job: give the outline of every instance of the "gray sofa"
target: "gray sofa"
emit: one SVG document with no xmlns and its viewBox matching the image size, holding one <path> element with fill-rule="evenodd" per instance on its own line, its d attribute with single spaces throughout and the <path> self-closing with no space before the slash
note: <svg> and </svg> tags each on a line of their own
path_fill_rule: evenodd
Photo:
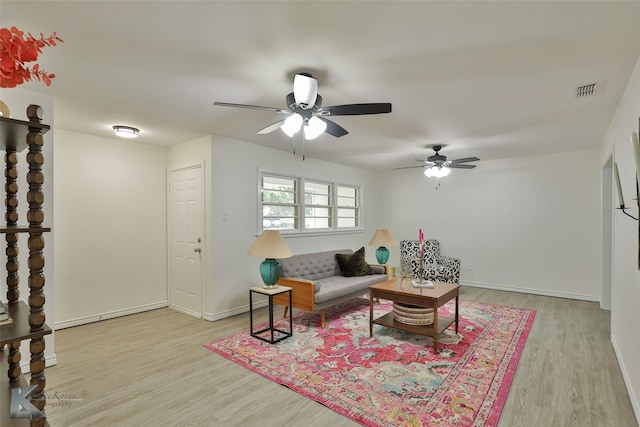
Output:
<svg viewBox="0 0 640 427">
<path fill-rule="evenodd" d="M 347 277 L 343 276 L 335 254 L 353 254 L 353 250 L 347 249 L 329 251 L 295 255 L 289 258 L 278 260 L 281 264 L 281 276 L 277 284 L 292 287 L 292 303 L 294 308 L 311 312 L 321 311 L 321 327 L 325 328 L 325 308 L 367 292 L 369 286 L 387 280 L 386 270 L 385 266 L 377 265 L 371 265 L 374 274 L 361 276 Z M 285 306 L 285 317 L 287 312 L 289 303 L 288 296 L 278 295 L 273 298 L 275 303 Z"/>
</svg>

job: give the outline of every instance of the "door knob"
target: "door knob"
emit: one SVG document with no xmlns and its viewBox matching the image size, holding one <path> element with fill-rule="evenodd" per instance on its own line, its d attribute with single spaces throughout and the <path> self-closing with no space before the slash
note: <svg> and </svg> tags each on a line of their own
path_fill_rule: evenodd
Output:
<svg viewBox="0 0 640 427">
<path fill-rule="evenodd" d="M 201 248 L 194 248 L 194 252 L 200 253 L 201 252 Z"/>
</svg>

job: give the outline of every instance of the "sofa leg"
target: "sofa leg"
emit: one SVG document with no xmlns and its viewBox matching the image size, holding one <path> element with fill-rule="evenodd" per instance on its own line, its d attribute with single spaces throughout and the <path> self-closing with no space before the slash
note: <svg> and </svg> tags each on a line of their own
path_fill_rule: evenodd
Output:
<svg viewBox="0 0 640 427">
<path fill-rule="evenodd" d="M 321 309 L 321 326 L 324 330 L 326 324 L 325 321 L 325 310 L 323 309 Z"/>
<path fill-rule="evenodd" d="M 289 307 L 287 306 L 285 306 L 284 309 L 283 318 L 286 318 L 287 316 L 288 311 Z"/>
</svg>

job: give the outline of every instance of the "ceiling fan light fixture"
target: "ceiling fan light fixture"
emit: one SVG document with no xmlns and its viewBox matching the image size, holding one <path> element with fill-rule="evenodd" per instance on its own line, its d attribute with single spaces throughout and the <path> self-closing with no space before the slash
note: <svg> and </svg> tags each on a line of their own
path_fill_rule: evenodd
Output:
<svg viewBox="0 0 640 427">
<path fill-rule="evenodd" d="M 322 134 L 326 130 L 327 124 L 322 120 L 314 116 L 309 119 L 307 124 L 304 127 L 304 135 L 307 140 L 313 140 Z"/>
<path fill-rule="evenodd" d="M 318 85 L 317 80 L 310 75 L 306 74 L 296 74 L 294 77 L 294 83 L 293 88 L 295 101 L 297 105 L 304 109 L 312 108 L 315 104 L 317 95 Z"/>
<path fill-rule="evenodd" d="M 426 169 L 425 168 L 424 174 L 425 176 L 430 178 L 431 177 L 439 178 L 447 176 L 450 172 L 450 168 L 449 168 L 445 166 L 432 166 Z"/>
<path fill-rule="evenodd" d="M 137 138 L 138 135 L 140 131 L 139 129 L 133 127 L 121 125 L 115 125 L 112 127 L 116 135 L 123 138 L 127 138 L 131 139 L 133 138 Z"/>
<path fill-rule="evenodd" d="M 303 119 L 300 114 L 295 113 L 290 116 L 285 120 L 281 126 L 282 131 L 288 136 L 291 137 L 300 130 L 301 125 L 302 127 Z"/>
</svg>

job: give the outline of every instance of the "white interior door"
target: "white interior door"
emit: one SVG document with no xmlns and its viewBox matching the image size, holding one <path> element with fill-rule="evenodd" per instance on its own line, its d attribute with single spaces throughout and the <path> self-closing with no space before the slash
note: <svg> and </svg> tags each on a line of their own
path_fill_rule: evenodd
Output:
<svg viewBox="0 0 640 427">
<path fill-rule="evenodd" d="M 198 165 L 187 168 L 169 171 L 168 201 L 169 271 L 169 307 L 202 319 L 203 310 L 203 287 L 202 260 L 204 244 L 203 239 L 203 213 L 202 166 Z"/>
</svg>

